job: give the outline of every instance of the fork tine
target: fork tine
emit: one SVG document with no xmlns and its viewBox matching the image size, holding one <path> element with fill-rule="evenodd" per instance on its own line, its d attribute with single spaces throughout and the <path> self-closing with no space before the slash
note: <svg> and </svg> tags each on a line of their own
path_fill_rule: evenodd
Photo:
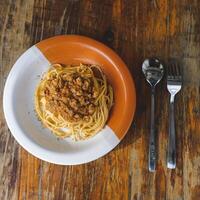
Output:
<svg viewBox="0 0 200 200">
<path fill-rule="evenodd" d="M 174 61 L 171 66 L 172 74 L 173 80 L 175 78 L 176 74 L 176 63 Z"/>
<path fill-rule="evenodd" d="M 180 65 L 174 60 L 170 60 L 167 71 L 167 78 L 173 80 L 181 80 L 181 73 L 182 75 Z"/>
<path fill-rule="evenodd" d="M 177 76 L 180 81 L 182 78 L 182 69 L 179 64 L 178 66 L 177 64 Z"/>
<path fill-rule="evenodd" d="M 177 76 L 179 75 L 179 66 L 176 62 L 174 68 L 175 74 L 174 72 L 175 76 Z"/>
<path fill-rule="evenodd" d="M 167 79 L 169 79 L 171 75 L 170 67 L 168 65 L 167 70 Z"/>
<path fill-rule="evenodd" d="M 176 62 L 176 67 L 175 65 L 176 69 L 176 76 L 180 75 L 179 74 L 179 66 Z"/>
<path fill-rule="evenodd" d="M 167 76 L 170 78 L 173 74 L 172 69 L 172 62 L 170 62 L 168 66 L 167 72 Z"/>
</svg>

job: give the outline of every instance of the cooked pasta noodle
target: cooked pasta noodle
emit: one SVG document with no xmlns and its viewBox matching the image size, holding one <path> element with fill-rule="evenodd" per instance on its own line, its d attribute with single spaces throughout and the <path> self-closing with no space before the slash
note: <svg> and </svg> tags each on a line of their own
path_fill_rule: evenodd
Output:
<svg viewBox="0 0 200 200">
<path fill-rule="evenodd" d="M 63 66 L 59 64 L 53 64 L 48 72 L 44 76 L 37 88 L 35 94 L 35 109 L 38 116 L 44 125 L 50 129 L 53 133 L 59 137 L 71 137 L 76 140 L 83 140 L 93 136 L 99 132 L 105 125 L 109 115 L 109 112 L 113 104 L 113 90 L 111 86 L 107 81 L 105 76 L 99 66 L 82 64 L 73 66 L 71 65 L 67 66 Z"/>
</svg>

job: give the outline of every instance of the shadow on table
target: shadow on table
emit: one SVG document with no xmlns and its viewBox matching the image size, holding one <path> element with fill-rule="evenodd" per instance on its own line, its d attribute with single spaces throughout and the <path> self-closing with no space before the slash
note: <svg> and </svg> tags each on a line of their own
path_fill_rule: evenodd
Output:
<svg viewBox="0 0 200 200">
<path fill-rule="evenodd" d="M 150 113 L 150 105 L 149 107 L 147 102 L 150 102 L 150 95 L 145 96 L 145 100 L 141 100 L 139 101 L 138 97 L 144 96 L 145 90 L 138 90 L 137 93 L 138 94 L 137 98 L 137 102 L 136 109 L 133 121 L 127 133 L 120 143 L 116 149 L 116 150 L 119 149 L 123 148 L 127 146 L 133 145 L 139 138 L 144 137 L 142 138 L 146 141 L 148 141 L 149 134 L 146 134 L 149 129 L 149 120 L 148 120 Z"/>
<path fill-rule="evenodd" d="M 122 140 L 116 149 L 116 150 L 119 149 L 123 148 L 127 146 L 133 145 L 140 137 L 141 135 L 136 133 L 135 124 L 136 123 L 132 123 L 132 124 L 128 132 Z"/>
<path fill-rule="evenodd" d="M 133 145 L 138 139 L 142 137 L 142 132 L 144 132 L 140 130 L 142 129 L 140 122 L 141 120 L 138 119 L 142 116 L 138 116 L 140 115 L 136 110 L 136 113 L 133 121 L 130 128 L 129 129 L 127 133 L 123 139 L 122 139 L 120 143 L 116 149 L 116 150 L 119 149 L 123 148 L 127 146 Z"/>
</svg>

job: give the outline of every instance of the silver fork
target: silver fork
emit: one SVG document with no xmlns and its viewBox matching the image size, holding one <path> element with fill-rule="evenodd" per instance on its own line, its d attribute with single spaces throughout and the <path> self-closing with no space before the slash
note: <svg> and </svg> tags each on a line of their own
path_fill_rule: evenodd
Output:
<svg viewBox="0 0 200 200">
<path fill-rule="evenodd" d="M 170 105 L 169 124 L 169 137 L 168 144 L 167 163 L 167 167 L 171 169 L 174 169 L 176 166 L 176 148 L 175 129 L 175 124 L 174 109 L 174 105 L 175 95 L 181 90 L 182 84 L 182 75 L 180 67 L 176 62 L 174 62 L 170 64 L 168 68 L 167 81 L 167 88 L 170 94 Z"/>
</svg>

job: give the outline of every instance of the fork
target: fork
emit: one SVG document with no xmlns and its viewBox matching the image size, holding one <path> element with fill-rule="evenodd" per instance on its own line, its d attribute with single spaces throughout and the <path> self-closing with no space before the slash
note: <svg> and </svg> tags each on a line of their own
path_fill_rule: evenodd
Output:
<svg viewBox="0 0 200 200">
<path fill-rule="evenodd" d="M 167 81 L 167 88 L 170 94 L 170 103 L 169 108 L 170 106 L 169 123 L 169 138 L 168 143 L 167 162 L 167 167 L 171 169 L 175 169 L 176 165 L 176 148 L 175 129 L 175 124 L 174 109 L 174 105 L 175 95 L 181 90 L 182 84 L 182 75 L 180 67 L 176 62 L 174 62 L 170 64 L 168 68 Z"/>
</svg>

